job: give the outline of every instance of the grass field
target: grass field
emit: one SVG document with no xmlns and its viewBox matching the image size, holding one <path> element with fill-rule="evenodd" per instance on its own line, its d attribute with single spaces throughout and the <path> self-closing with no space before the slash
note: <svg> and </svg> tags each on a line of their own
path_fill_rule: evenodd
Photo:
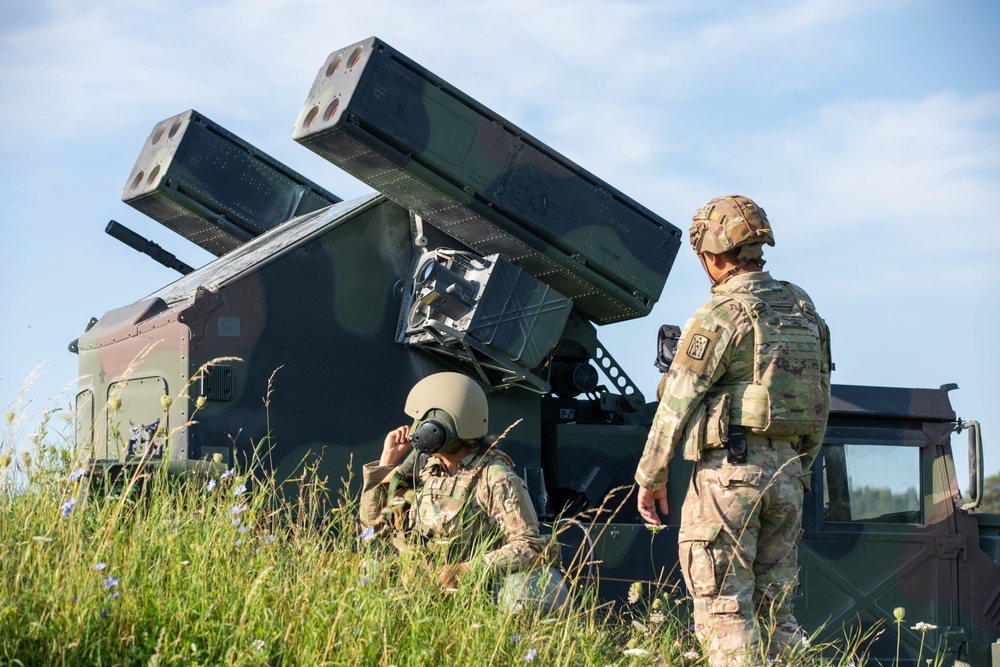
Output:
<svg viewBox="0 0 1000 667">
<path fill-rule="evenodd" d="M 707 665 L 690 627 L 689 602 L 677 592 L 635 588 L 630 603 L 603 603 L 593 595 L 579 595 L 554 615 L 500 612 L 486 583 L 467 579 L 456 592 L 443 592 L 437 584 L 434 564 L 398 556 L 377 540 L 367 540 L 357 521 L 355 501 L 304 466 L 293 481 L 297 494 L 281 494 L 272 479 L 249 477 L 240 470 L 169 477 L 156 469 L 133 475 L 124 487 L 109 487 L 87 475 L 65 434 L 72 431 L 71 420 L 51 411 L 31 433 L 19 432 L 17 416 L 8 415 L 0 466 L 0 665 L 516 665 Z M 789 664 L 861 666 L 855 642 L 846 647 L 814 646 Z"/>
</svg>

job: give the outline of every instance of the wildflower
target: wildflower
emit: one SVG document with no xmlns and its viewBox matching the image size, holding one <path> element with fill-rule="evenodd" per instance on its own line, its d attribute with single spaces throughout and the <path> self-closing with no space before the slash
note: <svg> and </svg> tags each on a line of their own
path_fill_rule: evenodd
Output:
<svg viewBox="0 0 1000 667">
<path fill-rule="evenodd" d="M 26 468 L 30 468 L 32 464 L 32 458 L 28 452 L 23 452 L 21 458 L 22 463 Z"/>
<path fill-rule="evenodd" d="M 190 564 L 190 561 L 188 560 L 184 560 L 179 563 L 183 566 L 186 566 Z"/>
<path fill-rule="evenodd" d="M 104 582 L 103 587 L 106 589 L 112 588 L 120 583 L 120 579 L 114 577 L 109 575 L 108 579 Z"/>
<path fill-rule="evenodd" d="M 53 540 L 54 539 L 46 536 L 33 536 L 32 539 L 33 541 L 45 543 L 52 542 Z"/>
<path fill-rule="evenodd" d="M 656 611 L 651 614 L 649 618 L 649 622 L 653 624 L 659 624 L 665 622 L 665 613 L 658 611 Z"/>
<path fill-rule="evenodd" d="M 265 644 L 264 640 L 260 639 L 256 639 L 251 645 L 252 648 L 257 651 L 261 651 L 265 648 Z"/>
<path fill-rule="evenodd" d="M 242 535 L 248 532 L 249 528 L 244 524 L 245 525 L 241 525 L 237 530 L 237 533 Z"/>
<path fill-rule="evenodd" d="M 215 479 L 214 478 L 209 480 L 206 486 L 206 491 L 210 492 L 214 489 L 217 483 Z"/>
<path fill-rule="evenodd" d="M 121 410 L 122 404 L 122 399 L 120 396 L 116 396 L 109 399 L 108 404 L 109 409 L 113 412 L 117 412 Z"/>
<path fill-rule="evenodd" d="M 85 468 L 81 467 L 70 473 L 70 480 L 74 482 L 79 480 L 83 477 L 85 473 Z"/>
<path fill-rule="evenodd" d="M 233 475 L 234 473 L 234 469 L 229 469 L 221 474 L 219 480 L 223 480 Z"/>
<path fill-rule="evenodd" d="M 109 595 L 109 600 L 113 600 L 117 598 L 119 596 L 119 592 L 117 590 Z"/>
<path fill-rule="evenodd" d="M 700 656 L 698 652 L 693 650 L 690 650 L 683 653 L 682 657 L 689 660 L 697 660 Z"/>
<path fill-rule="evenodd" d="M 537 654 L 537 650 L 533 648 L 527 652 L 524 658 L 525 662 L 532 662 Z"/>
<path fill-rule="evenodd" d="M 237 517 L 237 518 L 232 519 L 231 524 L 231 526 L 235 527 L 240 525 L 242 524 L 242 520 Z"/>
<path fill-rule="evenodd" d="M 510 640 L 511 642 L 516 644 L 520 642 L 521 641 L 521 637 L 520 633 L 516 633 L 511 636 Z"/>
<path fill-rule="evenodd" d="M 162 406 L 165 410 L 169 410 L 172 404 L 172 397 L 168 396 L 161 396 L 160 401 Z"/>
<path fill-rule="evenodd" d="M 625 655 L 634 656 L 638 657 L 647 655 L 649 652 L 648 650 L 640 648 L 630 648 L 623 651 Z"/>
<path fill-rule="evenodd" d="M 642 584 L 639 582 L 634 582 L 629 586 L 628 597 L 628 601 L 630 604 L 634 604 L 638 601 L 642 594 Z"/>
<path fill-rule="evenodd" d="M 60 508 L 63 518 L 67 518 L 71 512 L 76 503 L 76 498 L 70 498 L 64 502 Z"/>
<path fill-rule="evenodd" d="M 213 453 L 212 457 L 213 463 L 220 464 L 223 462 L 223 457 L 221 453 L 217 452 Z"/>
<path fill-rule="evenodd" d="M 240 538 L 236 540 L 235 539 L 234 546 L 241 546 L 243 543 L 244 542 L 242 538 Z"/>
<path fill-rule="evenodd" d="M 107 617 L 109 613 L 109 609 L 107 608 L 103 608 L 100 613 L 100 617 L 103 618 Z"/>
<path fill-rule="evenodd" d="M 248 505 L 242 504 L 244 505 L 235 505 L 230 509 L 229 513 L 235 515 L 240 514 L 248 509 Z"/>
<path fill-rule="evenodd" d="M 266 542 L 271 542 L 275 541 L 275 536 L 271 534 L 267 535 L 262 539 Z"/>
<path fill-rule="evenodd" d="M 901 607 L 896 607 L 893 611 L 893 615 L 896 621 L 903 622 L 905 614 L 905 608 Z"/>
<path fill-rule="evenodd" d="M 368 576 L 362 576 L 360 580 L 361 585 L 366 585 L 372 582 L 371 578 Z"/>
<path fill-rule="evenodd" d="M 648 632 L 649 628 L 645 625 L 637 620 L 632 620 L 632 626 L 644 632 Z"/>
<path fill-rule="evenodd" d="M 233 490 L 233 496 L 237 496 L 241 495 L 245 493 L 247 489 L 246 485 L 242 485 L 235 487 Z"/>
<path fill-rule="evenodd" d="M 201 409 L 206 405 L 207 400 L 205 396 L 198 396 L 195 402 L 196 409 Z"/>
<path fill-rule="evenodd" d="M 927 631 L 936 630 L 938 626 L 921 621 L 911 628 L 911 630 L 923 633 L 926 633 Z"/>
<path fill-rule="evenodd" d="M 4 454 L 0 456 L 0 469 L 5 469 L 9 467 L 11 463 L 12 459 L 11 454 Z"/>
<path fill-rule="evenodd" d="M 364 542 L 367 542 L 374 538 L 375 532 L 373 526 L 368 526 L 361 532 L 361 537 Z"/>
<path fill-rule="evenodd" d="M 98 563 L 94 565 L 93 569 L 96 571 L 102 571 L 106 568 L 106 563 L 102 562 L 98 562 Z"/>
</svg>

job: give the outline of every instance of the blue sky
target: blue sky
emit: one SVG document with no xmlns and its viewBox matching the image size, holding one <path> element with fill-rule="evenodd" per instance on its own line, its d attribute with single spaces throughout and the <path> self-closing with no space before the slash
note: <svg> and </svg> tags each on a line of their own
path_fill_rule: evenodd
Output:
<svg viewBox="0 0 1000 667">
<path fill-rule="evenodd" d="M 5 309 L 0 336 L 0 409 L 30 402 L 18 427 L 30 429 L 32 410 L 70 402 L 77 358 L 65 349 L 92 316 L 137 301 L 177 276 L 102 233 L 112 217 L 197 267 L 211 256 L 120 202 L 121 190 L 154 123 L 192 107 L 345 199 L 370 189 L 291 140 L 292 127 L 316 73 L 330 52 L 374 34 L 684 230 L 697 207 L 717 194 L 746 193 L 768 211 L 778 243 L 766 253 L 774 276 L 799 283 L 811 293 L 832 330 L 838 383 L 930 387 L 954 381 L 962 388 L 951 396 L 959 416 L 983 421 L 989 472 L 1000 470 L 998 330 L 1000 225 L 994 219 L 1000 186 L 1000 3 L 985 0 L 675 1 L 538 0 L 332 3 L 326 0 L 254 0 L 146 1 L 3 0 L 0 7 L 0 274 Z M 709 293 L 701 267 L 685 245 L 652 316 L 598 329 L 601 340 L 649 396 L 658 378 L 651 363 L 658 324 L 683 322 Z"/>
</svg>

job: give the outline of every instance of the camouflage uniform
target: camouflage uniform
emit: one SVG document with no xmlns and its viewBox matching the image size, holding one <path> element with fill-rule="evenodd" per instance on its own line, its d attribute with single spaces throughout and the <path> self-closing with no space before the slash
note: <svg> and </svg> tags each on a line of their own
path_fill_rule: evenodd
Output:
<svg viewBox="0 0 1000 667">
<path fill-rule="evenodd" d="M 668 462 L 680 446 L 686 459 L 697 461 L 682 511 L 679 544 L 680 566 L 694 604 L 695 630 L 714 667 L 760 664 L 759 620 L 776 643 L 765 649 L 773 656 L 799 641 L 802 635 L 788 603 L 797 582 L 797 547 L 801 534 L 802 495 L 807 474 L 821 444 L 829 407 L 830 362 L 828 330 L 804 291 L 762 271 L 738 274 L 712 289 L 713 297 L 686 323 L 675 358 L 661 385 L 662 395 L 636 474 L 637 484 L 653 491 L 666 486 Z M 786 374 L 781 360 L 764 369 L 768 357 L 760 348 L 755 355 L 755 318 L 766 320 L 762 315 L 782 313 L 806 322 L 814 333 L 790 345 L 804 351 L 791 365 L 793 374 L 806 373 L 808 380 L 795 379 L 804 390 L 781 386 Z M 733 424 L 746 426 L 748 450 L 746 463 L 729 463 L 725 447 Z M 771 373 L 770 415 L 775 419 L 762 421 L 751 387 L 767 372 Z M 780 419 L 787 413 L 795 414 L 797 406 L 817 423 L 803 430 L 801 423 Z"/>
<path fill-rule="evenodd" d="M 513 470 L 513 461 L 497 449 L 484 454 L 475 451 L 459 461 L 455 475 L 450 474 L 438 458 L 432 456 L 420 471 L 415 494 L 401 483 L 390 506 L 388 496 L 388 481 L 396 466 L 381 466 L 376 462 L 363 465 L 363 489 L 360 508 L 361 523 L 391 536 L 397 548 L 402 550 L 419 543 L 437 563 L 467 563 L 471 570 L 493 581 L 503 581 L 505 587 L 499 596 L 515 609 L 528 600 L 551 608 L 565 601 L 566 592 L 560 576 L 549 564 L 558 565 L 558 559 L 548 554 L 549 540 L 540 535 L 538 521 L 524 482 Z"/>
</svg>

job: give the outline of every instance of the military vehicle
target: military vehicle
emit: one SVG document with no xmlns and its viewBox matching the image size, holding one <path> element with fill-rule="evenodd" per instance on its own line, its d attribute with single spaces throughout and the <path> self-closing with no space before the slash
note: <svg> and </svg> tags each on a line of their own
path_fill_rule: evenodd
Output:
<svg viewBox="0 0 1000 667">
<path fill-rule="evenodd" d="M 150 295 L 92 320 L 70 349 L 78 354 L 82 379 L 76 401 L 78 440 L 99 467 L 112 471 L 150 461 L 179 472 L 201 465 L 233 466 L 267 440 L 267 464 L 280 480 L 307 455 L 322 456 L 322 469 L 336 481 L 354 464 L 377 459 L 384 433 L 406 420 L 401 409 L 410 386 L 432 372 L 457 369 L 481 383 L 489 395 L 493 431 L 518 422 L 503 441 L 525 478 L 539 515 L 568 542 L 586 546 L 582 572 L 594 567 L 601 596 L 623 598 L 631 582 L 676 582 L 677 528 L 685 485 L 672 484 L 667 528 L 651 532 L 636 514 L 632 478 L 655 409 L 599 339 L 597 326 L 646 316 L 660 296 L 683 237 L 679 229 L 378 39 L 374 37 L 333 52 L 320 69 L 294 127 L 294 139 L 374 188 L 373 194 L 344 202 L 193 110 L 156 124 L 125 186 L 123 200 L 219 257 L 195 271 L 115 223 L 108 231 L 182 272 L 182 277 Z M 829 429 L 806 496 L 797 615 L 806 627 L 830 637 L 885 621 L 885 630 L 870 651 L 887 665 L 897 653 L 893 608 L 905 607 L 907 619 L 938 626 L 925 637 L 930 647 L 942 646 L 949 663 L 1000 664 L 1000 516 L 971 513 L 982 499 L 982 449 L 978 424 L 957 419 L 949 400 L 949 390 L 834 385 Z M 950 435 L 968 430 L 972 502 L 963 503 L 956 478 Z M 914 665 L 922 636 L 904 625 L 900 664 Z M 691 464 L 674 459 L 671 480 L 687 479 Z"/>
</svg>

